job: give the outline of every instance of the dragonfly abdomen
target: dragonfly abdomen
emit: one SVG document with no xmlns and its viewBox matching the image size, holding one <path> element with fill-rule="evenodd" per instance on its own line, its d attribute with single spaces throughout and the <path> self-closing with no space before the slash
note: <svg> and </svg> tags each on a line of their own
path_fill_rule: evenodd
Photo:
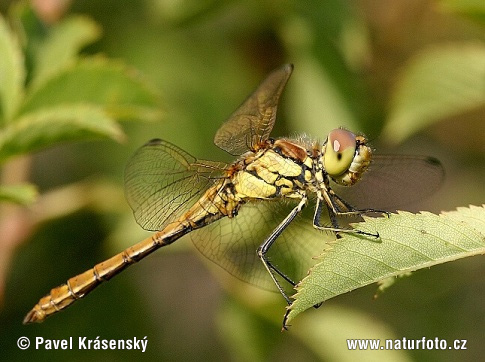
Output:
<svg viewBox="0 0 485 362">
<path fill-rule="evenodd" d="M 103 282 L 109 280 L 129 266 L 137 262 L 161 247 L 168 245 L 194 229 L 200 228 L 225 216 L 235 216 L 242 201 L 233 195 L 230 185 L 227 180 L 216 184 L 207 190 L 205 194 L 186 212 L 176 221 L 166 225 L 163 229 L 135 245 L 100 263 L 83 273 L 71 278 L 64 284 L 52 289 L 50 293 L 41 299 L 27 315 L 24 319 L 24 324 L 35 322 L 41 322 L 51 315 L 69 306 L 77 300 L 82 298 Z"/>
<path fill-rule="evenodd" d="M 170 244 L 191 230 L 187 223 L 177 223 L 170 224 L 162 231 L 155 233 L 151 236 L 116 255 L 98 264 L 92 268 L 76 276 L 69 279 L 66 283 L 51 290 L 49 294 L 43 297 L 24 318 L 24 324 L 35 322 L 42 322 L 49 316 L 57 312 L 66 308 L 77 300 L 82 298 L 93 290 L 103 282 L 108 280 L 122 271 L 127 267 L 135 263 L 159 248 Z"/>
</svg>

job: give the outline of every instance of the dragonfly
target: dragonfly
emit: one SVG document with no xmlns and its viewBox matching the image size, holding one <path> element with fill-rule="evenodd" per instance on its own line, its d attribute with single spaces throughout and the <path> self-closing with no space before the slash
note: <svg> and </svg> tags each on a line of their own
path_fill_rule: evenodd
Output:
<svg viewBox="0 0 485 362">
<path fill-rule="evenodd" d="M 197 159 L 170 142 L 158 139 L 150 140 L 134 154 L 125 169 L 125 193 L 135 219 L 142 228 L 154 232 L 151 236 L 84 272 L 71 278 L 64 284 L 53 289 L 34 306 L 24 319 L 24 324 L 44 321 L 47 317 L 64 309 L 91 292 L 99 285 L 160 248 L 169 245 L 187 234 L 201 253 L 239 279 L 263 288 L 279 291 L 289 306 L 293 302 L 289 293 L 312 265 L 323 249 L 318 230 L 339 236 L 343 233 L 350 233 L 373 239 L 379 239 L 379 232 L 371 233 L 341 225 L 341 220 L 347 216 L 359 217 L 364 214 L 390 214 L 384 208 L 388 202 L 398 203 L 422 198 L 435 190 L 443 178 L 443 167 L 437 159 L 425 156 L 376 156 L 366 137 L 343 128 L 332 130 L 323 142 L 308 137 L 290 138 L 271 138 L 270 134 L 274 126 L 280 97 L 294 68 L 290 63 L 273 71 L 222 125 L 215 135 L 214 144 L 237 158 L 232 164 Z M 358 208 L 358 204 L 373 203 L 373 207 Z M 310 203 L 314 204 L 313 208 L 304 207 Z"/>
</svg>

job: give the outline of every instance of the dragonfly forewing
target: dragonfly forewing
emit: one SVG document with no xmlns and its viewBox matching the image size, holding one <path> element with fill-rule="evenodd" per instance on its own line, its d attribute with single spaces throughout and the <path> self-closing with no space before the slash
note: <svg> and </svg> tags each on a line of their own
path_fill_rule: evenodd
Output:
<svg viewBox="0 0 485 362">
<path fill-rule="evenodd" d="M 279 99 L 293 69 L 293 65 L 287 64 L 282 67 L 272 72 L 229 118 L 222 125 L 217 132 L 214 138 L 214 143 L 222 149 L 233 155 L 238 156 L 247 151 L 254 150 L 261 144 L 268 139 L 275 122 Z"/>
</svg>

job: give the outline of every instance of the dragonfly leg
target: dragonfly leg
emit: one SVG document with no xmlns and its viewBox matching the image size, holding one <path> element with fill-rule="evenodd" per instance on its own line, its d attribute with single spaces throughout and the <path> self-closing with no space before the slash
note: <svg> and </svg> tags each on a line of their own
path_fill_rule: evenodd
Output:
<svg viewBox="0 0 485 362">
<path fill-rule="evenodd" d="M 270 275 L 277 288 L 284 298 L 289 305 L 293 302 L 291 300 L 284 290 L 280 283 L 276 278 L 276 274 L 280 276 L 294 286 L 297 284 L 279 270 L 268 260 L 267 253 L 277 238 L 302 210 L 307 202 L 307 198 L 306 195 L 302 195 L 302 199 L 299 203 L 276 228 L 269 236 L 261 245 L 258 249 L 257 253 L 263 264 Z"/>
<path fill-rule="evenodd" d="M 336 194 L 332 193 L 327 193 L 325 198 L 320 192 L 317 195 L 317 204 L 315 210 L 313 221 L 313 225 L 316 229 L 324 231 L 329 231 L 337 233 L 337 237 L 340 238 L 339 233 L 345 233 L 361 235 L 379 238 L 379 232 L 371 233 L 363 231 L 356 229 L 347 229 L 339 227 L 337 215 L 360 214 L 360 210 L 357 210 L 347 203 L 339 198 Z M 322 209 L 323 202 L 326 205 L 332 226 L 330 227 L 323 226 L 320 224 L 320 220 Z M 337 197 L 340 202 L 341 200 L 345 207 L 348 207 L 350 211 L 348 212 L 343 212 L 336 206 L 331 197 L 333 196 Z"/>
<path fill-rule="evenodd" d="M 267 259 L 266 260 L 267 265 L 268 263 L 269 268 L 275 272 L 279 275 L 286 281 L 291 285 L 294 287 L 296 286 L 296 282 L 295 282 L 290 278 L 282 272 L 276 267 Z"/>
<path fill-rule="evenodd" d="M 335 212 L 339 215 L 359 215 L 369 213 L 379 213 L 384 214 L 388 217 L 389 217 L 391 213 L 389 211 L 376 209 L 372 208 L 358 209 L 353 206 L 339 196 L 332 191 L 334 190 L 330 190 L 330 193 L 331 197 L 335 198 L 339 202 L 344 205 L 347 210 L 348 211 L 344 211 L 338 210 Z"/>
</svg>

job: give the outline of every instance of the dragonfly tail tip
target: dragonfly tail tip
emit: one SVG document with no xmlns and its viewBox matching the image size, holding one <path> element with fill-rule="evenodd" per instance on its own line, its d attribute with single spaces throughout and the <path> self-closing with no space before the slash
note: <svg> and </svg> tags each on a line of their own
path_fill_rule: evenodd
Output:
<svg viewBox="0 0 485 362">
<path fill-rule="evenodd" d="M 40 315 L 35 308 L 31 310 L 30 310 L 24 318 L 23 320 L 23 324 L 26 325 L 32 323 L 42 323 L 45 318 L 45 316 Z"/>
</svg>

